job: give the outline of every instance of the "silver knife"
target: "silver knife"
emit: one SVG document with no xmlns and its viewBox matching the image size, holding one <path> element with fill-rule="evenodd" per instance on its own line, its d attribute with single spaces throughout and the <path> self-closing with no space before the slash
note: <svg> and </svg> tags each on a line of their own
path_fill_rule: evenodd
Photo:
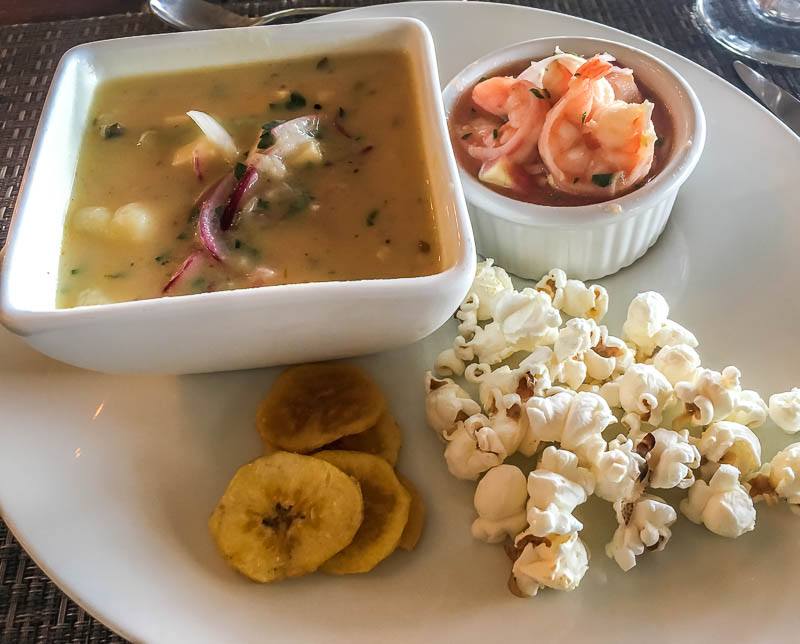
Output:
<svg viewBox="0 0 800 644">
<path fill-rule="evenodd" d="M 787 91 L 772 82 L 748 66 L 736 60 L 733 64 L 737 74 L 758 99 L 774 114 L 800 137 L 800 101 Z"/>
</svg>

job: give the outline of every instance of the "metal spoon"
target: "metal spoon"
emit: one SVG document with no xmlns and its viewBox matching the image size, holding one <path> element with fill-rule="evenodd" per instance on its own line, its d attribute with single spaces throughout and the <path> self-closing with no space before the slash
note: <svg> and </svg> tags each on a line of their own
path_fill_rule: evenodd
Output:
<svg viewBox="0 0 800 644">
<path fill-rule="evenodd" d="M 318 15 L 336 12 L 345 9 L 345 7 L 296 7 L 275 11 L 260 17 L 253 18 L 235 13 L 215 4 L 210 3 L 203 0 L 149 0 L 150 10 L 164 22 L 180 30 L 196 30 L 263 25 L 269 24 L 283 18 L 302 15 Z"/>
</svg>

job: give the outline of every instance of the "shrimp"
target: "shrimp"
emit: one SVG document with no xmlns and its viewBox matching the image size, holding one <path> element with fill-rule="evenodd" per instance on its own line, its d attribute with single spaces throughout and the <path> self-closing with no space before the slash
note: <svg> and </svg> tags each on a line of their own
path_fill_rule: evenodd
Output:
<svg viewBox="0 0 800 644">
<path fill-rule="evenodd" d="M 477 105 L 492 115 L 508 119 L 505 123 L 497 123 L 491 132 L 491 140 L 487 135 L 488 130 L 485 126 L 485 120 L 475 125 L 473 129 L 482 134 L 482 145 L 468 144 L 468 152 L 473 158 L 486 162 L 505 157 L 512 162 L 521 164 L 531 161 L 536 154 L 538 141 L 546 116 L 551 104 L 541 93 L 534 93 L 535 88 L 530 82 L 507 77 L 494 77 L 480 83 L 473 89 L 472 99 Z"/>
<path fill-rule="evenodd" d="M 577 55 L 563 52 L 560 48 L 556 47 L 554 55 L 532 63 L 527 69 L 517 76 L 517 79 L 530 81 L 538 89 L 545 90 L 553 99 L 557 100 L 565 94 L 574 73 L 587 60 Z"/>
<path fill-rule="evenodd" d="M 539 141 L 538 149 L 542 160 L 549 172 L 548 181 L 555 188 L 571 194 L 597 197 L 612 196 L 630 188 L 646 176 L 652 165 L 656 136 L 652 121 L 653 103 L 632 104 L 616 99 L 602 85 L 598 90 L 597 83 L 614 69 L 609 60 L 596 55 L 579 68 L 571 81 L 568 91 L 547 115 Z"/>
<path fill-rule="evenodd" d="M 615 98 L 623 101 L 627 103 L 642 103 L 644 99 L 634 79 L 633 70 L 626 68 L 614 68 L 606 77 L 613 90 Z"/>
</svg>

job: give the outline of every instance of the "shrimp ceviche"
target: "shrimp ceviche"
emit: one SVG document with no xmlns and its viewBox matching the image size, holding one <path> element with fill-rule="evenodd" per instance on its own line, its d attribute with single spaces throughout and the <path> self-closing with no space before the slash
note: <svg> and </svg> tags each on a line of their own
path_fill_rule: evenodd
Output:
<svg viewBox="0 0 800 644">
<path fill-rule="evenodd" d="M 451 132 L 461 164 L 484 184 L 512 198 L 547 205 L 578 205 L 602 202 L 640 187 L 657 173 L 668 153 L 672 127 L 666 109 L 635 77 L 633 70 L 619 65 L 610 54 L 598 54 L 588 59 L 557 49 L 554 55 L 539 61 L 517 65 L 481 80 L 461 97 L 451 116 Z"/>
</svg>

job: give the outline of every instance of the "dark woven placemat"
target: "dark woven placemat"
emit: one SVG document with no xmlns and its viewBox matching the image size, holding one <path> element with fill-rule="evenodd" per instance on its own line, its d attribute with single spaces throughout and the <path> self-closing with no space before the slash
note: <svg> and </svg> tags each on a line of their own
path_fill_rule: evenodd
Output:
<svg viewBox="0 0 800 644">
<path fill-rule="evenodd" d="M 0 247 L 4 243 L 11 213 L 41 107 L 57 62 L 65 50 L 80 43 L 130 35 L 168 31 L 153 15 L 134 14 L 81 20 L 0 27 Z M 75 643 L 99 643 L 124 641 L 86 613 L 60 591 L 30 559 L 0 518 L 0 642 L 11 644 L 32 642 Z M 741 87 L 730 66 L 734 57 L 697 30 L 691 18 L 691 0 L 528 0 L 511 3 L 550 9 L 594 20 L 649 39 L 684 55 Z M 320 2 L 274 2 L 234 3 L 238 10 L 254 15 L 290 5 L 329 4 L 356 6 L 380 3 L 358 0 L 324 0 Z M 800 95 L 800 71 L 760 66 L 761 71 L 778 83 Z"/>
</svg>

